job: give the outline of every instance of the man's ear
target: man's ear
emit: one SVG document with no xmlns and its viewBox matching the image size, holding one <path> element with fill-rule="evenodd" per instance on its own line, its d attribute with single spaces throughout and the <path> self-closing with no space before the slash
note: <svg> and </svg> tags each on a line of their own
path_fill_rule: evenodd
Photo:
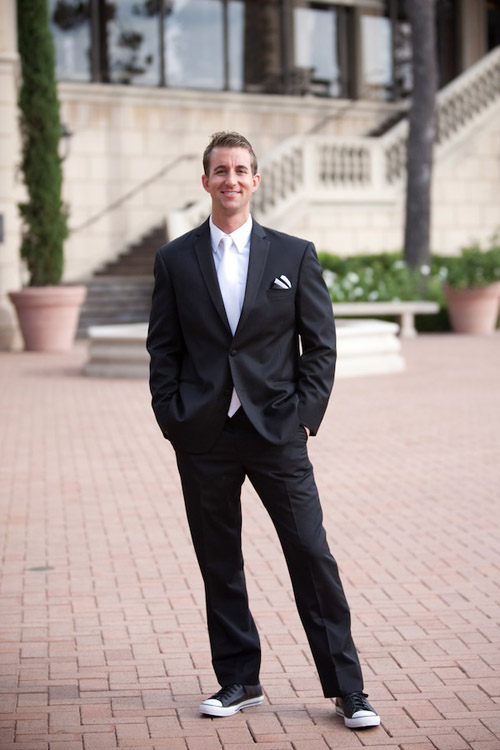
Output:
<svg viewBox="0 0 500 750">
<path fill-rule="evenodd" d="M 208 192 L 209 192 L 209 186 L 208 188 L 209 179 L 206 174 L 203 174 L 201 178 L 204 189 Z"/>
<path fill-rule="evenodd" d="M 257 172 L 253 177 L 252 179 L 253 183 L 253 188 L 252 192 L 255 192 L 258 188 L 260 184 L 261 180 L 261 175 Z"/>
</svg>

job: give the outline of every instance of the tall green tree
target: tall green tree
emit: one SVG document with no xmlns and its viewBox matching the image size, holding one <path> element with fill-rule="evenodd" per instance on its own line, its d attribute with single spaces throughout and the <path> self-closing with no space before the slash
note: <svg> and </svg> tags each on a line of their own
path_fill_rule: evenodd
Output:
<svg viewBox="0 0 500 750">
<path fill-rule="evenodd" d="M 55 76 L 55 50 L 49 24 L 47 0 L 17 0 L 18 45 L 21 62 L 22 81 L 19 97 L 20 121 L 22 140 L 22 168 L 28 199 L 19 205 L 23 227 L 22 234 L 21 255 L 26 261 L 29 273 L 29 285 L 36 286 L 56 284 L 61 280 L 64 260 L 63 252 L 65 240 L 68 234 L 66 210 L 62 200 L 62 167 L 58 150 L 61 133 L 61 126 Z"/>
<path fill-rule="evenodd" d="M 431 204 L 433 149 L 436 132 L 435 102 L 438 76 L 436 48 L 436 27 L 435 10 L 436 0 L 406 0 L 406 9 L 411 29 L 413 85 L 412 100 L 409 115 L 409 131 L 407 157 L 407 179 L 404 253 L 406 261 L 412 268 L 426 263 L 430 256 Z"/>
</svg>

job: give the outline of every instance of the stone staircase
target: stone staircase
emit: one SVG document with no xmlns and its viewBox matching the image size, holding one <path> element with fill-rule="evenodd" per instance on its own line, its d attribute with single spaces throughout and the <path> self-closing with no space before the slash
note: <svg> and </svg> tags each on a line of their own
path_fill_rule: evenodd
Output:
<svg viewBox="0 0 500 750">
<path fill-rule="evenodd" d="M 117 258 L 95 273 L 92 279 L 86 283 L 87 289 L 87 297 L 81 312 L 77 334 L 78 338 L 86 338 L 89 326 L 140 323 L 148 320 L 153 282 L 153 269 L 154 255 L 159 246 L 166 242 L 166 226 L 161 225 L 153 229 Z"/>
</svg>

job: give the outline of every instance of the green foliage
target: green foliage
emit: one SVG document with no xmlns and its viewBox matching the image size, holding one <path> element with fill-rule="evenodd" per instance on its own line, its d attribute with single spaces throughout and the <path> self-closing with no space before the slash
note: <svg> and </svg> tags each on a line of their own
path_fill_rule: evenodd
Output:
<svg viewBox="0 0 500 750">
<path fill-rule="evenodd" d="M 450 259 L 447 283 L 452 287 L 457 289 L 481 287 L 500 281 L 500 244 L 498 235 L 494 235 L 490 240 L 489 247 L 483 248 L 478 241 L 462 249 L 460 256 Z"/>
<path fill-rule="evenodd" d="M 486 285 L 500 280 L 500 237 L 497 233 L 490 239 L 488 247 L 483 248 L 477 243 L 462 249 L 459 256 L 433 255 L 429 263 L 413 269 L 405 262 L 401 253 L 365 254 L 343 257 L 323 252 L 317 253 L 332 302 L 433 300 L 440 304 L 440 313 L 432 316 L 416 315 L 417 330 L 448 330 L 449 325 L 443 288 L 445 282 L 457 288 Z"/>
<path fill-rule="evenodd" d="M 423 331 L 450 330 L 442 286 L 448 275 L 449 257 L 434 255 L 429 264 L 413 269 L 405 262 L 401 253 L 364 254 L 346 257 L 342 257 L 320 252 L 318 256 L 323 270 L 323 274 L 333 302 L 378 301 L 394 301 L 429 300 L 436 301 L 440 306 L 440 312 L 435 315 L 417 315 L 414 320 L 418 330 Z"/>
<path fill-rule="evenodd" d="M 29 200 L 19 205 L 23 226 L 21 255 L 26 261 L 30 277 L 30 285 L 36 286 L 56 284 L 61 280 L 63 269 L 63 245 L 68 233 L 67 224 L 67 212 L 61 198 L 62 182 L 61 160 L 58 151 L 61 127 L 54 70 L 55 53 L 48 20 L 47 0 L 17 0 L 18 22 L 18 41 L 22 70 L 22 84 L 19 97 L 20 119 L 22 139 L 22 168 Z"/>
<path fill-rule="evenodd" d="M 441 256 L 434 256 L 429 264 L 413 269 L 404 261 L 401 253 L 384 253 L 373 255 L 358 255 L 346 257 L 333 256 L 327 253 L 318 253 L 323 274 L 333 302 L 412 300 L 436 300 L 441 306 L 445 305 L 442 290 L 442 284 L 448 274 L 447 265 L 448 259 Z"/>
</svg>

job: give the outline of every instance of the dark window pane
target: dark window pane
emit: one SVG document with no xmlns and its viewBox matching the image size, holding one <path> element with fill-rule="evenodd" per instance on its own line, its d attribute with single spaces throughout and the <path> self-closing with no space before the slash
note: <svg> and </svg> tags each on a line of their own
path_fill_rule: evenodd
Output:
<svg viewBox="0 0 500 750">
<path fill-rule="evenodd" d="M 61 80 L 89 81 L 91 77 L 90 70 L 90 48 L 91 44 L 90 23 L 90 11 L 89 2 L 82 2 L 67 0 L 48 0 L 49 14 L 56 52 L 56 77 Z"/>
<path fill-rule="evenodd" d="M 281 8 L 278 0 L 244 0 L 244 27 L 242 43 L 243 65 L 243 90 L 251 92 L 281 93 L 283 85 L 282 59 L 281 48 Z"/>
<path fill-rule="evenodd" d="M 500 0 L 489 0 L 487 4 L 487 22 L 488 44 L 488 50 L 492 49 L 500 44 Z"/>
</svg>

